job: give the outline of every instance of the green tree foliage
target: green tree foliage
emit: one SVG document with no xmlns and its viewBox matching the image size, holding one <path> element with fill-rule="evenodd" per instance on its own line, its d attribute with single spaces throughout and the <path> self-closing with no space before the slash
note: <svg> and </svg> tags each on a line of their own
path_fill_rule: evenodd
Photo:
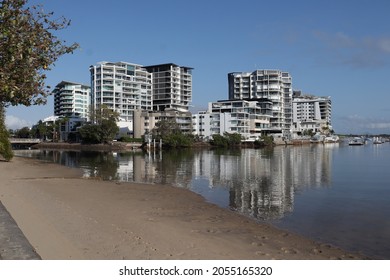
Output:
<svg viewBox="0 0 390 280">
<path fill-rule="evenodd" d="M 45 104 L 46 98 L 50 92 L 44 83 L 46 76 L 45 71 L 50 70 L 50 66 L 61 56 L 64 54 L 73 52 L 78 46 L 77 44 L 66 46 L 64 41 L 57 38 L 52 32 L 66 28 L 71 22 L 62 17 L 52 20 L 53 13 L 44 13 L 43 8 L 39 6 L 26 7 L 28 0 L 2 0 L 0 8 L 0 57 L 1 61 L 0 68 L 0 90 L 1 94 L 0 101 L 3 105 L 18 105 L 22 104 L 28 106 L 35 104 Z"/>
<path fill-rule="evenodd" d="M 166 147 L 188 147 L 192 145 L 194 140 L 193 135 L 183 133 L 180 129 L 179 125 L 177 124 L 175 120 L 171 119 L 163 119 L 158 122 L 155 127 L 152 131 L 152 137 L 158 141 L 162 138 L 163 145 Z"/>
<path fill-rule="evenodd" d="M 114 111 L 106 106 L 101 106 L 95 110 L 91 110 L 91 123 L 83 126 L 79 128 L 79 132 L 83 143 L 94 144 L 103 143 L 107 143 L 111 142 L 119 131 L 119 128 L 116 123 L 119 117 L 119 113 Z"/>
<path fill-rule="evenodd" d="M 54 33 L 69 26 L 70 21 L 62 17 L 57 17 L 52 20 L 53 12 L 45 13 L 42 6 L 27 6 L 27 0 L 1 0 L 0 7 L 0 106 L 3 113 L 5 108 L 10 105 L 23 105 L 27 106 L 46 103 L 46 98 L 50 93 L 50 89 L 45 85 L 46 73 L 59 57 L 65 54 L 73 52 L 78 46 L 77 44 L 66 45 L 66 42 L 59 39 Z M 4 117 L 2 119 L 2 126 L 4 126 Z M 3 134 L 2 141 L 6 139 Z M 6 142 L 2 142 L 4 147 Z"/>
<path fill-rule="evenodd" d="M 37 124 L 32 127 L 31 132 L 32 137 L 42 139 L 40 140 L 45 140 L 48 138 L 50 129 L 47 125 L 40 120 Z"/>
<path fill-rule="evenodd" d="M 228 147 L 228 143 L 227 138 L 219 134 L 215 134 L 213 135 L 212 136 L 212 140 L 210 141 L 211 145 L 219 147 Z"/>
<path fill-rule="evenodd" d="M 15 137 L 20 138 L 30 138 L 31 134 L 30 132 L 30 128 L 28 127 L 24 127 L 20 129 L 19 129 L 14 132 L 15 136 Z"/>
<path fill-rule="evenodd" d="M 135 143 L 143 143 L 144 141 L 144 139 L 142 138 L 134 138 L 127 136 L 122 136 L 122 138 L 121 136 L 119 140 L 120 142 Z"/>
<path fill-rule="evenodd" d="M 172 119 L 161 119 L 156 123 L 155 127 L 151 131 L 153 138 L 157 140 L 164 139 L 169 135 L 180 132 L 180 128 L 176 121 Z"/>
<path fill-rule="evenodd" d="M 5 126 L 5 117 L 4 110 L 0 105 L 0 158 L 1 156 L 7 161 L 8 161 L 12 159 L 13 155 L 11 144 L 9 140 L 9 133 Z"/>
<path fill-rule="evenodd" d="M 87 124 L 79 128 L 79 131 L 82 142 L 86 144 L 96 144 L 101 143 L 100 130 L 99 125 L 91 124 Z"/>
<path fill-rule="evenodd" d="M 113 140 L 118 132 L 119 132 L 119 128 L 116 123 L 115 119 L 107 119 L 103 120 L 102 119 L 100 126 L 100 130 L 101 142 L 103 143 L 107 143 Z"/>
<path fill-rule="evenodd" d="M 274 146 L 274 140 L 273 136 L 263 135 L 260 139 L 255 141 L 254 143 L 255 147 L 263 147 L 268 146 L 266 147 Z"/>
<path fill-rule="evenodd" d="M 225 132 L 224 135 L 227 139 L 229 144 L 229 146 L 233 146 L 240 145 L 241 143 L 242 138 L 240 134 L 238 133 L 229 133 Z"/>
<path fill-rule="evenodd" d="M 176 132 L 165 136 L 162 141 L 163 141 L 163 145 L 164 145 L 168 147 L 189 147 L 193 144 L 194 140 L 193 136 L 188 134 L 185 134 L 181 132 Z"/>
<path fill-rule="evenodd" d="M 211 145 L 221 147 L 226 147 L 239 146 L 241 143 L 242 138 L 240 134 L 238 133 L 229 133 L 225 132 L 224 135 L 216 134 L 212 136 L 212 140 L 210 141 Z"/>
<path fill-rule="evenodd" d="M 306 136 L 310 136 L 311 137 L 315 135 L 315 132 L 314 134 L 313 129 L 306 129 L 303 131 L 303 135 Z"/>
</svg>

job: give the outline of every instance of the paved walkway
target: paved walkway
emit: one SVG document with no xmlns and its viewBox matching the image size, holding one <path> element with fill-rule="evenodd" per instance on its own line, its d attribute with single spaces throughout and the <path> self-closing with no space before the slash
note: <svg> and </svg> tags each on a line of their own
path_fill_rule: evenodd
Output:
<svg viewBox="0 0 390 280">
<path fill-rule="evenodd" d="M 32 246 L 19 228 L 15 221 L 11 216 L 4 206 L 0 200 L 0 260 L 39 260 L 42 258 L 37 254 Z"/>
</svg>

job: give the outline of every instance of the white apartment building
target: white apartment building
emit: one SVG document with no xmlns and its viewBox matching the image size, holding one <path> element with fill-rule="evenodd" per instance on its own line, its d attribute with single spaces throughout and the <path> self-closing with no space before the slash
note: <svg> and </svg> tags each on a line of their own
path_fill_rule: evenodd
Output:
<svg viewBox="0 0 390 280">
<path fill-rule="evenodd" d="M 272 116 L 270 120 L 270 126 L 267 133 L 280 133 L 285 136 L 289 136 L 292 123 L 292 79 L 289 73 L 278 70 L 256 70 L 252 72 L 234 72 L 228 74 L 229 98 L 231 100 L 239 99 L 248 100 L 258 100 L 260 103 L 272 101 Z"/>
<path fill-rule="evenodd" d="M 145 66 L 145 69 L 149 72 L 153 74 L 153 111 L 163 111 L 166 109 L 172 109 L 183 112 L 188 111 L 190 103 L 192 99 L 192 68 L 178 65 L 171 63 L 166 64 L 162 64 L 149 66 Z"/>
<path fill-rule="evenodd" d="M 135 112 L 134 125 L 134 137 L 139 138 L 145 134 L 149 134 L 156 126 L 158 122 L 162 120 L 175 122 L 178 126 L 181 132 L 187 134 L 192 134 L 192 116 L 191 112 L 187 111 L 180 111 L 173 109 L 166 108 L 164 111 L 144 111 L 138 110 Z"/>
<path fill-rule="evenodd" d="M 210 102 L 208 105 L 208 111 L 200 112 L 192 117 L 192 122 L 193 134 L 198 135 L 202 138 L 209 139 L 212 135 L 217 134 L 223 135 L 225 132 L 230 133 L 239 133 L 246 140 L 253 141 L 260 137 L 264 132 L 269 130 L 270 124 L 270 120 L 272 116 L 272 102 L 263 100 L 262 102 L 257 101 L 237 100 L 228 100 L 224 101 Z"/>
<path fill-rule="evenodd" d="M 54 97 L 54 112 L 55 116 L 64 117 L 73 117 L 88 118 L 90 103 L 90 86 L 72 82 L 62 81 L 56 85 L 53 91 Z"/>
<path fill-rule="evenodd" d="M 294 132 L 299 133 L 305 130 L 310 130 L 314 132 L 322 132 L 323 128 L 326 127 L 330 130 L 332 129 L 331 114 L 332 109 L 330 97 L 319 97 L 311 95 L 304 95 L 299 91 L 294 91 L 293 100 L 293 128 Z"/>
<path fill-rule="evenodd" d="M 101 62 L 96 65 L 90 67 L 92 104 L 94 109 L 100 105 L 104 105 L 118 112 L 120 116 L 120 120 L 119 124 L 121 131 L 127 131 L 128 135 L 133 133 L 134 111 L 138 109 L 145 110 L 152 110 L 153 103 L 152 92 L 152 74 L 147 71 L 143 66 L 125 62 Z"/>
</svg>

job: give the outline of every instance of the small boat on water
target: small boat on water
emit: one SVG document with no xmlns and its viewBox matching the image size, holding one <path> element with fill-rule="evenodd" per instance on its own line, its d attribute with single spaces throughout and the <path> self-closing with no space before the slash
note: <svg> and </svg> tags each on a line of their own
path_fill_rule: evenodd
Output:
<svg viewBox="0 0 390 280">
<path fill-rule="evenodd" d="M 314 135 L 310 140 L 310 143 L 323 143 L 324 141 L 325 136 L 320 134 L 318 134 Z"/>
<path fill-rule="evenodd" d="M 379 137 L 374 137 L 373 142 L 373 144 L 381 144 L 385 142 Z"/>
<path fill-rule="evenodd" d="M 365 144 L 365 140 L 361 137 L 355 137 L 349 141 L 349 145 L 357 146 L 358 145 L 363 145 Z"/>
<path fill-rule="evenodd" d="M 337 135 L 331 135 L 333 136 L 329 136 L 325 137 L 324 142 L 325 143 L 338 143 L 340 139 L 339 138 Z"/>
</svg>

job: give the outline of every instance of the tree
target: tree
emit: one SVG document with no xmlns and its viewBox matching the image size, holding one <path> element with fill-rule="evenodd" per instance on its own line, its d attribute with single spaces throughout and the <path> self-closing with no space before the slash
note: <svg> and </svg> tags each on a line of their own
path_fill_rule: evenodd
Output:
<svg viewBox="0 0 390 280">
<path fill-rule="evenodd" d="M 213 135 L 212 136 L 212 140 L 210 141 L 211 145 L 221 147 L 228 147 L 228 143 L 227 138 L 219 134 L 215 134 Z"/>
<path fill-rule="evenodd" d="M 12 159 L 13 155 L 11 144 L 9 140 L 9 133 L 5 126 L 5 117 L 4 110 L 0 105 L 0 158 L 1 156 L 7 161 L 8 161 Z"/>
<path fill-rule="evenodd" d="M 223 136 L 227 138 L 229 145 L 230 146 L 234 146 L 239 145 L 241 144 L 242 136 L 238 133 L 231 133 L 225 132 Z"/>
<path fill-rule="evenodd" d="M 38 138 L 42 140 L 46 140 L 48 136 L 48 128 L 46 124 L 41 121 L 43 120 L 39 120 L 37 124 L 32 127 L 31 131 L 31 135 L 36 138 Z"/>
<path fill-rule="evenodd" d="M 152 130 L 151 132 L 154 139 L 158 140 L 162 139 L 163 141 L 167 136 L 180 132 L 180 128 L 176 121 L 172 119 L 162 119 L 157 122 L 155 126 Z"/>
<path fill-rule="evenodd" d="M 79 128 L 79 130 L 80 136 L 83 143 L 88 144 L 96 144 L 101 143 L 100 130 L 98 125 L 92 124 L 86 124 Z"/>
<path fill-rule="evenodd" d="M 186 134 L 181 131 L 179 125 L 175 120 L 171 119 L 161 119 L 152 130 L 152 135 L 154 139 L 158 140 L 162 140 L 164 146 L 169 147 L 188 147 L 192 145 L 194 138 L 192 134 Z"/>
<path fill-rule="evenodd" d="M 74 43 L 68 46 L 65 41 L 60 40 L 53 32 L 69 27 L 70 21 L 63 17 L 52 19 L 53 13 L 45 13 L 41 6 L 27 6 L 28 0 L 2 0 L 0 8 L 0 108 L 0 112 L 4 115 L 4 109 L 10 105 L 23 105 L 27 106 L 41 104 L 45 104 L 46 98 L 50 93 L 50 89 L 45 85 L 46 73 L 59 57 L 68 53 L 72 53 L 79 45 Z M 0 137 L 4 147 L 7 146 L 6 142 L 8 138 Z M 1 117 L 2 125 L 4 126 L 4 117 Z"/>
<path fill-rule="evenodd" d="M 29 127 L 24 127 L 15 131 L 15 137 L 20 138 L 29 138 L 31 136 L 31 132 Z"/>
<path fill-rule="evenodd" d="M 225 132 L 223 136 L 219 134 L 216 134 L 212 135 L 212 139 L 210 142 L 213 146 L 224 147 L 238 146 L 241 144 L 242 136 L 238 133 L 231 133 Z"/>
<path fill-rule="evenodd" d="M 108 143 L 114 139 L 116 135 L 119 131 L 119 128 L 116 123 L 119 117 L 119 113 L 109 108 L 105 105 L 99 107 L 94 110 L 90 110 L 91 123 L 83 126 L 79 128 L 79 132 L 82 140 L 85 143 L 93 144 L 102 143 Z"/>
</svg>

